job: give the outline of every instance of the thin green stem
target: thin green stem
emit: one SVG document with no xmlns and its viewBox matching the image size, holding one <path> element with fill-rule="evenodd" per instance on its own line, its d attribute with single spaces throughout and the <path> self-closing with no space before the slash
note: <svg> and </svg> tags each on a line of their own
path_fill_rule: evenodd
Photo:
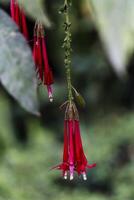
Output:
<svg viewBox="0 0 134 200">
<path fill-rule="evenodd" d="M 65 50 L 65 60 L 64 60 L 66 71 L 67 80 L 68 94 L 68 98 L 69 102 L 72 102 L 73 99 L 71 77 L 71 54 L 72 50 L 71 45 L 71 24 L 69 16 L 69 1 L 67 0 L 65 0 L 64 4 L 65 10 L 64 15 L 65 13 L 65 21 L 64 25 L 65 29 L 65 37 L 63 46 Z"/>
</svg>

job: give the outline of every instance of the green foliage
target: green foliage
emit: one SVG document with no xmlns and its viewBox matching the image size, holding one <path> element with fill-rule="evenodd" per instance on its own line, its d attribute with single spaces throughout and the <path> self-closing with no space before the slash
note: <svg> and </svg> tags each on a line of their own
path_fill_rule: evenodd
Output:
<svg viewBox="0 0 134 200">
<path fill-rule="evenodd" d="M 89 4 L 89 5 L 93 7 L 92 12 L 92 16 L 93 14 L 94 21 L 97 27 L 106 50 L 106 52 L 118 75 L 121 75 L 125 73 L 127 64 L 128 64 L 130 57 L 131 57 L 134 50 L 134 33 L 133 35 L 134 29 L 134 24 L 133 20 L 134 16 L 134 1 L 132 0 L 127 1 L 125 0 L 119 1 L 121 0 L 112 1 L 114 0 L 100 0 L 98 3 L 98 0 L 86 0 Z"/>
</svg>

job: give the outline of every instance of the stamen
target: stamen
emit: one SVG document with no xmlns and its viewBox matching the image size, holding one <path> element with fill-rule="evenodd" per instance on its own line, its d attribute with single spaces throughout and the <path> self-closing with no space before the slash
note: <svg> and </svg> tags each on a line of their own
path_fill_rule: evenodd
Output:
<svg viewBox="0 0 134 200">
<path fill-rule="evenodd" d="M 49 97 L 50 102 L 52 103 L 53 101 L 53 97 Z"/>
<path fill-rule="evenodd" d="M 48 95 L 50 102 L 54 102 L 53 101 L 52 88 L 51 86 L 47 86 L 48 94 Z"/>
<path fill-rule="evenodd" d="M 67 171 L 65 171 L 64 175 L 64 179 L 67 180 Z"/>
<path fill-rule="evenodd" d="M 86 173 L 84 172 L 82 173 L 83 179 L 84 180 L 86 181 L 87 179 Z"/>
<path fill-rule="evenodd" d="M 73 180 L 74 177 L 73 174 L 70 173 L 70 181 Z"/>
<path fill-rule="evenodd" d="M 70 181 L 73 180 L 74 176 L 74 166 L 70 166 Z"/>
</svg>

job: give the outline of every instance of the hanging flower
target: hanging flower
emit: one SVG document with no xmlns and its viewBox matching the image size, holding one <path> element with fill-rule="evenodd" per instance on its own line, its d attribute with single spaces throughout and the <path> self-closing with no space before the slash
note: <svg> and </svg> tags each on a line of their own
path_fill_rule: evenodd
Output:
<svg viewBox="0 0 134 200">
<path fill-rule="evenodd" d="M 60 170 L 62 170 L 64 179 L 67 179 L 68 170 L 70 175 L 70 180 L 73 180 L 74 175 L 74 171 L 75 171 L 79 174 L 77 175 L 82 175 L 84 180 L 87 180 L 86 171 L 88 168 L 92 168 L 96 166 L 96 164 L 95 163 L 90 165 L 88 164 L 87 159 L 84 153 L 80 132 L 79 121 L 79 117 L 77 109 L 74 102 L 68 102 L 66 108 L 64 124 L 64 143 L 63 160 L 62 164 L 59 165 L 53 168 L 56 168 Z"/>
<path fill-rule="evenodd" d="M 27 28 L 26 19 L 23 9 L 21 8 L 20 7 L 18 4 L 17 0 L 10 0 L 10 4 L 11 16 L 14 21 L 15 21 L 18 26 L 19 26 L 20 30 L 26 38 L 27 40 L 28 38 L 28 32 Z"/>
<path fill-rule="evenodd" d="M 35 25 L 34 32 L 34 41 L 33 52 L 33 56 L 35 61 L 36 69 L 40 82 L 47 86 L 48 94 L 51 103 L 53 100 L 52 89 L 52 85 L 54 81 L 53 80 L 53 76 L 51 68 L 49 66 L 47 53 L 45 40 L 44 29 L 43 25 L 39 22 L 38 21 Z"/>
</svg>

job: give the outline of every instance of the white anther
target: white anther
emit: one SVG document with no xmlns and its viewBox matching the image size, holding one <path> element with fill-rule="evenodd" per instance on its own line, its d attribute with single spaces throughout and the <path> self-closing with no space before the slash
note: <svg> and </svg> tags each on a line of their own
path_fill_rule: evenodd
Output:
<svg viewBox="0 0 134 200">
<path fill-rule="evenodd" d="M 84 180 L 86 181 L 87 179 L 86 173 L 84 172 L 82 173 L 83 179 Z"/>
<path fill-rule="evenodd" d="M 51 97 L 53 96 L 49 97 L 50 102 L 53 102 L 53 97 Z"/>
<path fill-rule="evenodd" d="M 67 171 L 65 171 L 64 175 L 64 179 L 67 180 Z"/>
<path fill-rule="evenodd" d="M 70 175 L 70 181 L 73 180 L 74 177 L 72 173 Z"/>
</svg>

